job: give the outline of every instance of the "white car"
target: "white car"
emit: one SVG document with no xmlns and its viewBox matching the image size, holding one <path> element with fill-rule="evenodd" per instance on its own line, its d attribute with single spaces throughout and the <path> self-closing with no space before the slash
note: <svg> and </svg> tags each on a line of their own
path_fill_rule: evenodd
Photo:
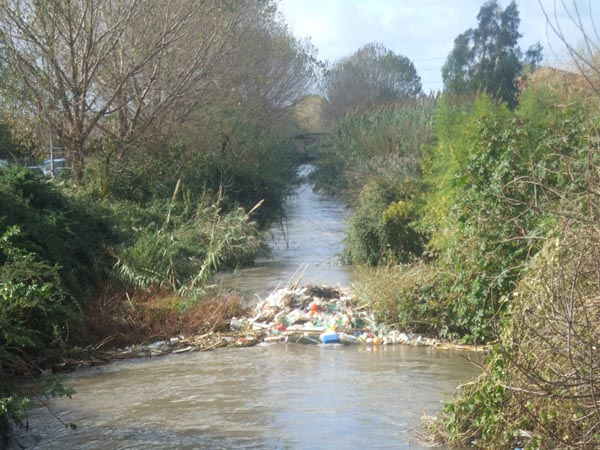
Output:
<svg viewBox="0 0 600 450">
<path fill-rule="evenodd" d="M 68 162 L 65 158 L 55 158 L 52 160 L 45 160 L 42 164 L 42 168 L 44 175 L 48 178 L 52 178 L 58 176 L 61 172 L 66 170 L 70 170 Z M 52 164 L 53 166 L 53 172 L 52 169 Z"/>
</svg>

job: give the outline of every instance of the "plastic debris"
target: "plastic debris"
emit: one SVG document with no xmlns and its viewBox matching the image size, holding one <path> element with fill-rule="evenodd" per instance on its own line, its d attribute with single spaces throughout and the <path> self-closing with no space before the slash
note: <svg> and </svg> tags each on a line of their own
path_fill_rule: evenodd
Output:
<svg viewBox="0 0 600 450">
<path fill-rule="evenodd" d="M 338 334 L 334 332 L 330 331 L 321 334 L 320 339 L 323 344 L 336 344 L 340 343 L 340 338 Z"/>
<path fill-rule="evenodd" d="M 263 341 L 268 343 L 281 342 L 309 344 L 382 345 L 404 344 L 409 345 L 435 345 L 436 341 L 417 336 L 413 336 L 387 327 L 376 320 L 375 313 L 369 309 L 368 305 L 358 304 L 349 292 L 341 289 L 323 286 L 307 286 L 293 289 L 287 288 L 274 291 L 265 299 L 258 302 L 247 319 L 235 318 L 231 320 L 231 329 L 242 332 L 248 330 L 266 333 Z"/>
</svg>

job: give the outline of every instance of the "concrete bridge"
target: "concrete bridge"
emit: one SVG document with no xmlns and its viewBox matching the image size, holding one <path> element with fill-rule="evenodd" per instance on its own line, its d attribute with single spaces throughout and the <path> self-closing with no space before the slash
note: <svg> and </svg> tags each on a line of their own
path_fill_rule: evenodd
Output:
<svg viewBox="0 0 600 450">
<path fill-rule="evenodd" d="M 305 133 L 294 136 L 294 139 L 297 151 L 301 155 L 311 158 L 315 158 L 325 151 L 328 146 L 328 140 L 330 136 L 330 133 Z"/>
</svg>

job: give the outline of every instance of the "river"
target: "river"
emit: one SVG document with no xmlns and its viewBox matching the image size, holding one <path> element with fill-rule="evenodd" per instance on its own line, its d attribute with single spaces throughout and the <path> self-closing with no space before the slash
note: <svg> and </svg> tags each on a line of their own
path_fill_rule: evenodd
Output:
<svg viewBox="0 0 600 450">
<path fill-rule="evenodd" d="M 60 398 L 48 402 L 52 412 L 64 422 L 75 422 L 77 430 L 67 429 L 43 407 L 33 409 L 29 418 L 30 433 L 18 437 L 17 443 L 29 448 L 42 449 L 345 449 L 385 448 L 394 449 L 424 449 L 432 446 L 420 440 L 422 414 L 434 414 L 440 410 L 442 400 L 453 392 L 457 385 L 473 378 L 479 370 L 462 355 L 451 351 L 420 347 L 398 346 L 361 347 L 334 347 L 293 344 L 275 344 L 242 349 L 224 349 L 211 352 L 173 355 L 161 358 L 133 360 L 79 371 L 68 376 L 66 384 L 77 392 L 72 399 Z M 253 268 L 237 273 L 231 281 L 257 293 L 265 293 L 297 276 L 298 267 L 304 267 L 303 281 L 348 286 L 352 277 L 339 262 L 338 255 L 344 234 L 345 209 L 334 201 L 316 194 L 304 183 L 286 205 L 288 225 L 272 230 L 273 254 Z"/>
<path fill-rule="evenodd" d="M 349 215 L 348 209 L 341 203 L 329 197 L 315 193 L 306 178 L 312 168 L 309 164 L 300 167 L 299 173 L 303 181 L 292 196 L 287 200 L 284 209 L 285 219 L 281 225 L 274 226 L 268 233 L 268 241 L 271 253 L 268 257 L 260 258 L 253 267 L 243 269 L 232 275 L 227 273 L 226 279 L 233 287 L 250 296 L 257 294 L 261 297 L 300 278 L 301 284 L 322 284 L 333 286 L 349 287 L 352 280 L 352 271 L 347 267 L 342 266 L 339 256 L 345 234 L 345 222 Z"/>
</svg>

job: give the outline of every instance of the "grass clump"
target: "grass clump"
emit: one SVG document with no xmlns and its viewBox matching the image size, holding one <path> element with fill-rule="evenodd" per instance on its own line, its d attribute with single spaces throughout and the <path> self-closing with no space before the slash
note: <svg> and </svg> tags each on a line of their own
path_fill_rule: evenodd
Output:
<svg viewBox="0 0 600 450">
<path fill-rule="evenodd" d="M 361 269 L 358 273 L 356 282 L 354 286 L 358 296 L 368 301 L 380 315 L 380 319 L 386 323 L 393 324 L 408 332 L 421 333 L 433 335 L 443 335 L 448 322 L 448 312 L 445 308 L 437 286 L 440 281 L 439 274 L 434 266 L 423 261 L 419 261 L 410 264 L 391 266 L 384 266 L 368 269 Z"/>
</svg>

